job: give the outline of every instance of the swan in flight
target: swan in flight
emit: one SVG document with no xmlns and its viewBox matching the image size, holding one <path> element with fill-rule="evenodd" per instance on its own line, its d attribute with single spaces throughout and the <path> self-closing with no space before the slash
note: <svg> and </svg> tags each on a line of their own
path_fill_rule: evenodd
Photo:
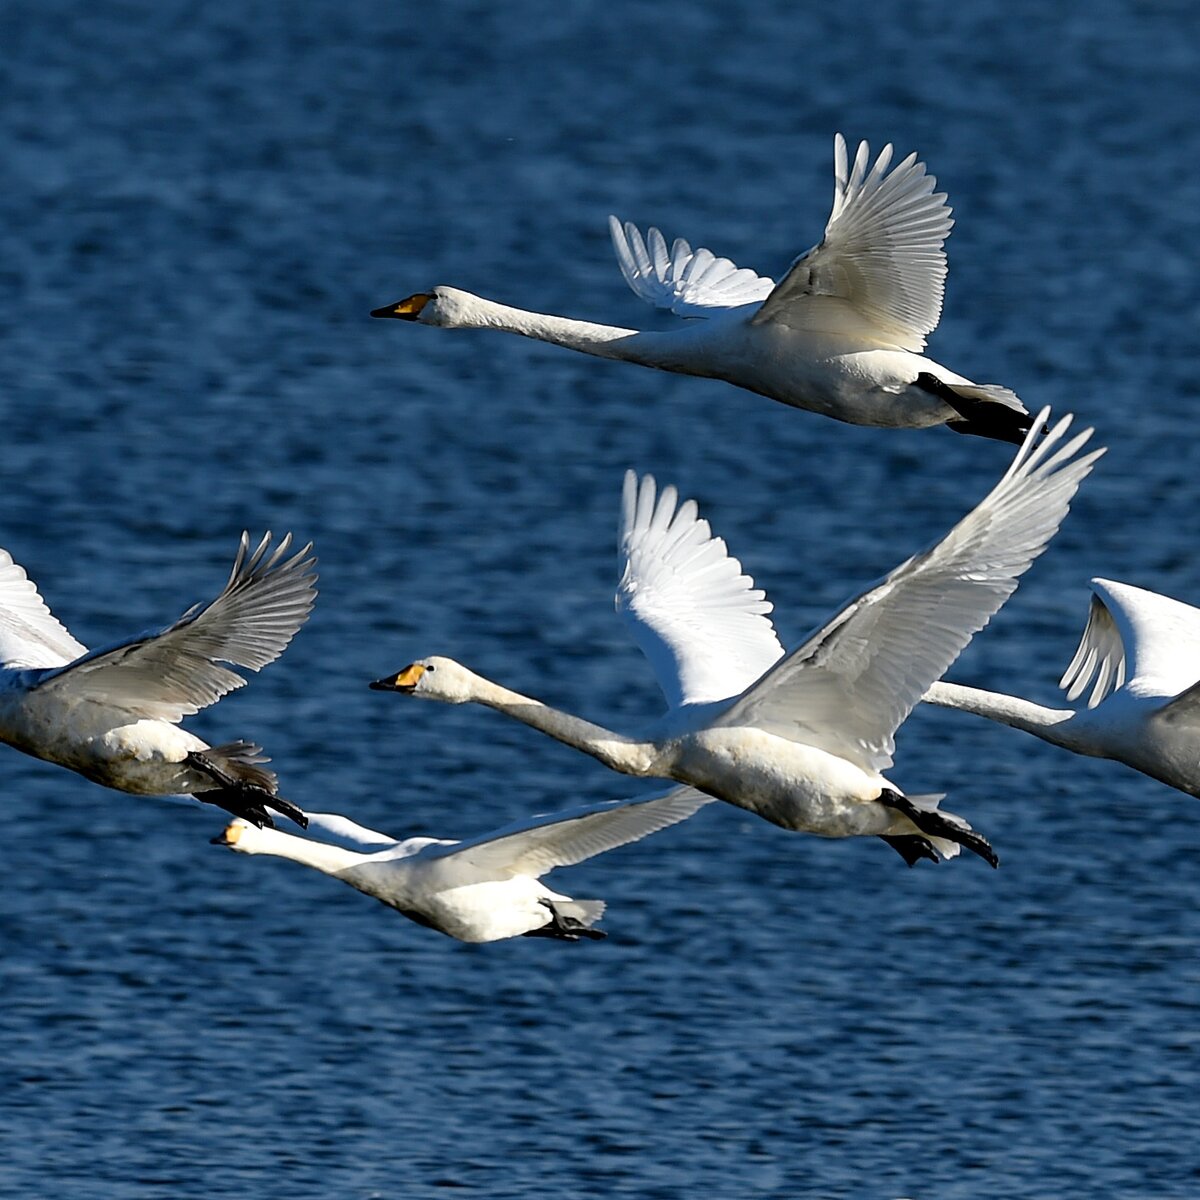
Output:
<svg viewBox="0 0 1200 1200">
<path fill-rule="evenodd" d="M 1026 410 L 1012 390 L 973 382 L 921 354 L 941 314 L 947 265 L 943 244 L 953 224 L 945 194 L 934 191 L 936 181 L 913 153 L 890 170 L 893 148 L 887 144 L 872 165 L 868 143 L 860 142 L 852 166 L 841 134 L 834 139 L 835 184 L 832 210 L 822 240 L 795 260 L 778 283 L 679 239 L 670 247 L 656 228 L 644 239 L 636 227 L 610 216 L 610 231 L 621 271 L 635 295 L 690 321 L 668 332 L 640 331 L 516 309 L 443 285 L 375 310 L 370 315 L 450 328 L 486 328 L 511 332 L 593 355 L 689 375 L 716 378 L 787 404 L 859 425 L 912 428 L 946 424 L 955 431 L 1020 443 L 1031 424 Z"/>
<path fill-rule="evenodd" d="M 972 637 L 1001 606 L 1057 529 L 1079 484 L 1102 451 L 1080 455 L 1091 429 L 1063 443 L 1071 417 L 1064 418 L 1036 445 L 1049 410 L 1043 410 L 1007 472 L 984 500 L 940 541 L 906 561 L 839 611 L 785 656 L 765 615 L 771 607 L 688 502 L 676 510 L 674 488 L 655 505 L 653 480 L 625 479 L 623 569 L 617 602 L 658 675 L 670 709 L 650 730 L 629 736 L 603 728 L 486 680 L 446 657 L 423 658 L 370 686 L 450 703 L 476 702 L 497 709 L 627 774 L 670 778 L 696 787 L 786 828 L 831 837 L 880 835 L 909 861 L 966 847 L 995 863 L 991 848 L 962 818 L 938 811 L 932 797 L 907 797 L 881 773 L 893 763 L 893 734 L 932 682 L 945 672 Z"/>
<path fill-rule="evenodd" d="M 278 794 L 277 780 L 259 746 L 242 740 L 212 747 L 177 724 L 246 682 L 232 667 L 259 670 L 279 656 L 309 615 L 316 594 L 311 543 L 289 558 L 290 533 L 272 548 L 270 532 L 251 551 L 248 534 L 243 533 L 229 581 L 214 601 L 192 607 L 172 625 L 90 652 L 53 616 L 24 570 L 0 549 L 0 740 L 30 755 L 71 769 L 99 784 L 125 792 L 146 795 L 189 794 L 257 824 L 271 824 L 268 807 L 304 825 L 302 810 Z"/>
<path fill-rule="evenodd" d="M 1200 609 L 1135 586 L 1094 578 L 1088 619 L 1077 651 L 1059 683 L 1070 701 L 1076 701 L 1092 686 L 1085 708 L 1048 708 L 1020 698 L 945 682 L 934 683 L 922 699 L 931 704 L 972 712 L 1032 734 L 1077 753 L 1116 760 L 1192 796 L 1200 796 Z"/>
<path fill-rule="evenodd" d="M 287 858 L 337 878 L 419 923 L 465 942 L 487 942 L 518 936 L 551 937 L 569 941 L 606 936 L 593 927 L 606 909 L 603 900 L 576 900 L 547 888 L 538 879 L 555 868 L 578 863 L 684 820 L 713 798 L 687 787 L 676 787 L 666 792 L 529 818 L 462 843 L 420 836 L 399 841 L 334 814 L 308 813 L 309 828 L 349 843 L 354 849 L 256 827 L 236 818 L 213 842 L 246 854 L 264 854 Z"/>
</svg>

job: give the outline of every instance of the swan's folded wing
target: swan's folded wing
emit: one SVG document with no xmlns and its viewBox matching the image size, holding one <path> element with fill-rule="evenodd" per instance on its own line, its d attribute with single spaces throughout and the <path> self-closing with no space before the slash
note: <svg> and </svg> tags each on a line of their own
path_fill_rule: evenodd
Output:
<svg viewBox="0 0 1200 1200">
<path fill-rule="evenodd" d="M 95 651 L 38 681 L 38 688 L 66 688 L 73 697 L 95 699 L 139 717 L 175 721 L 210 704 L 246 681 L 224 664 L 256 670 L 275 660 L 307 618 L 315 597 L 315 559 L 310 556 L 311 544 L 285 559 L 292 540 L 288 534 L 271 553 L 269 533 L 252 553 L 245 533 L 227 587 L 209 604 L 196 606 L 168 628 Z"/>
<path fill-rule="evenodd" d="M 624 278 L 634 293 L 653 306 L 666 309 L 684 317 L 707 317 L 724 310 L 764 300 L 775 286 L 773 281 L 700 247 L 694 251 L 684 239 L 676 239 L 669 251 L 660 230 L 651 227 L 644 241 L 638 228 L 631 223 L 622 223 L 614 216 L 609 216 L 609 228 L 616 256 Z"/>
<path fill-rule="evenodd" d="M 1184 723 L 1194 727 L 1200 724 L 1200 682 L 1196 682 L 1173 699 L 1164 704 L 1154 715 L 1155 720 L 1163 720 L 1169 724 Z"/>
<path fill-rule="evenodd" d="M 941 311 L 947 267 L 943 244 L 953 224 L 945 194 L 933 191 L 936 181 L 912 153 L 888 173 L 893 148 L 888 144 L 869 168 L 869 145 L 860 142 L 852 169 L 848 169 L 845 139 L 835 136 L 835 194 L 823 241 L 796 260 L 753 318 L 755 324 L 773 320 L 791 328 L 852 333 L 871 337 L 880 344 L 917 353 L 924 348 L 926 335 L 936 327 Z"/>
<path fill-rule="evenodd" d="M 1103 450 L 1076 457 L 1092 431 L 1088 430 L 1061 444 L 1071 418 L 1065 418 L 1035 446 L 1048 414 L 1044 409 L 1004 477 L 989 495 L 938 543 L 910 559 L 846 607 L 734 703 L 720 719 L 720 725 L 751 725 L 825 750 L 875 772 L 892 762 L 894 733 L 929 686 L 945 672 L 967 644 L 1014 591 L 1018 580 L 1057 530 L 1079 485 Z"/>
<path fill-rule="evenodd" d="M 52 614 L 23 568 L 15 562 L 7 551 L 0 549 L 0 667 L 12 669 L 56 668 L 85 654 L 86 650 Z"/>
<path fill-rule="evenodd" d="M 474 839 L 426 853 L 459 856 L 478 869 L 538 877 L 556 867 L 574 864 L 640 839 L 688 818 L 714 798 L 689 787 L 676 787 L 665 792 L 632 799 L 597 804 L 570 811 L 534 817 Z"/>
<path fill-rule="evenodd" d="M 669 706 L 722 700 L 742 692 L 784 654 L 768 615 L 773 606 L 729 553 L 722 539 L 712 537 L 708 522 L 699 518 L 694 500 L 679 504 L 675 487 L 666 487 L 658 494 L 653 476 L 638 477 L 628 470 L 624 482 L 619 546 L 620 576 L 615 604 L 654 670 Z"/>
</svg>

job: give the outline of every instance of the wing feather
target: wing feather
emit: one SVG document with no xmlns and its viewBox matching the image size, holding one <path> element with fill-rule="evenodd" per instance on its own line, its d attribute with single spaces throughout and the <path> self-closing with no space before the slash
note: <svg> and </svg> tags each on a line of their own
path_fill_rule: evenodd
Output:
<svg viewBox="0 0 1200 1200">
<path fill-rule="evenodd" d="M 1111 614 L 1100 595 L 1092 594 L 1087 621 L 1079 646 L 1058 685 L 1066 691 L 1067 700 L 1076 701 L 1095 677 L 1095 684 L 1086 706 L 1093 709 L 1115 688 L 1121 687 L 1125 680 L 1125 655 L 1121 636 Z"/>
<path fill-rule="evenodd" d="M 763 300 L 775 286 L 773 281 L 702 248 L 693 251 L 685 239 L 676 239 L 669 251 L 660 230 L 651 227 L 644 241 L 639 229 L 631 223 L 622 224 L 615 216 L 609 216 L 609 228 L 618 263 L 625 279 L 635 294 L 653 306 L 666 309 L 684 317 L 708 317 L 722 311 Z"/>
<path fill-rule="evenodd" d="M 784 654 L 768 615 L 773 606 L 727 550 L 723 539 L 712 537 L 708 522 L 699 518 L 695 501 L 679 503 L 676 488 L 667 486 L 659 493 L 653 476 L 625 472 L 619 545 L 620 576 L 615 604 L 652 667 L 670 708 L 722 699 L 740 693 Z"/>
<path fill-rule="evenodd" d="M 289 533 L 273 549 L 269 532 L 251 553 L 245 532 L 227 585 L 211 603 L 193 607 L 170 627 L 95 651 L 43 677 L 36 686 L 68 689 L 74 698 L 98 700 L 139 717 L 175 721 L 212 703 L 246 681 L 232 667 L 258 670 L 278 657 L 307 618 L 316 595 L 311 544 L 285 559 L 292 540 Z"/>
<path fill-rule="evenodd" d="M 1049 413 L 1043 410 L 1007 472 L 984 500 L 937 543 L 905 562 L 843 609 L 732 704 L 719 721 L 721 725 L 752 725 L 826 750 L 875 772 L 891 765 L 895 731 L 930 685 L 943 675 L 969 641 L 1014 591 L 1018 580 L 1056 532 L 1079 485 L 1103 450 L 1078 454 L 1093 432 L 1089 429 L 1062 444 L 1071 419 L 1066 416 L 1036 445 Z"/>
<path fill-rule="evenodd" d="M 79 643 L 52 614 L 25 571 L 6 550 L 0 550 L 0 666 L 11 669 L 29 669 L 58 667 L 87 653 L 86 647 Z"/>
<path fill-rule="evenodd" d="M 1091 581 L 1092 595 L 1088 620 L 1078 648 L 1060 683 L 1070 700 L 1075 700 L 1093 685 L 1086 706 L 1093 708 L 1127 681 L 1139 680 L 1146 685 L 1143 691 L 1171 695 L 1188 690 L 1200 676 L 1200 610 L 1169 597 L 1134 586 L 1098 578 Z"/>
<path fill-rule="evenodd" d="M 835 186 L 832 210 L 822 242 L 796 259 L 753 318 L 754 324 L 773 320 L 794 328 L 854 331 L 896 348 L 919 353 L 940 318 L 947 267 L 944 243 L 954 223 L 945 193 L 933 191 L 937 181 L 913 153 L 888 172 L 892 156 L 892 145 L 885 146 L 871 167 L 869 145 L 860 142 L 852 169 L 848 169 L 845 141 L 839 133 L 835 138 Z"/>
<path fill-rule="evenodd" d="M 557 867 L 571 865 L 642 838 L 688 818 L 714 798 L 689 787 L 675 787 L 667 791 L 646 796 L 591 805 L 573 810 L 530 818 L 472 840 L 452 844 L 425 852 L 428 857 L 460 856 L 478 869 L 538 877 Z"/>
</svg>

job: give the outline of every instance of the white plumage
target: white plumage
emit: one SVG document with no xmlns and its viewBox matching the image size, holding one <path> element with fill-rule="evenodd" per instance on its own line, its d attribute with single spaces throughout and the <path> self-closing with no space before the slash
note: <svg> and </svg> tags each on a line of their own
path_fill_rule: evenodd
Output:
<svg viewBox="0 0 1200 1200">
<path fill-rule="evenodd" d="M 215 842 L 242 853 L 281 856 L 324 872 L 377 899 L 419 923 L 465 942 L 487 942 L 520 935 L 556 937 L 565 940 L 604 936 L 592 927 L 606 909 L 603 901 L 575 899 L 547 888 L 538 879 L 558 867 L 571 865 L 640 839 L 689 817 L 713 798 L 687 787 L 675 787 L 666 792 L 533 817 L 462 842 L 423 837 L 396 840 L 335 814 L 308 813 L 309 829 L 351 844 L 353 849 L 252 826 L 235 819 Z"/>
<path fill-rule="evenodd" d="M 1092 430 L 1066 440 L 1068 416 L 1041 439 L 1031 431 L 1007 472 L 982 502 L 937 543 L 906 561 L 835 615 L 784 657 L 766 615 L 769 604 L 688 503 L 677 510 L 673 488 L 655 501 L 654 482 L 646 479 L 639 490 L 627 476 L 623 505 L 622 570 L 617 602 L 661 680 L 670 708 L 661 720 L 640 735 L 617 734 L 501 687 L 442 657 L 422 659 L 372 686 L 454 703 L 473 701 L 498 709 L 628 774 L 676 778 L 790 829 L 830 836 L 880 835 L 895 840 L 907 859 L 917 843 L 951 855 L 957 842 L 993 859 L 987 844 L 960 818 L 933 811 L 933 798 L 906 797 L 881 774 L 892 764 L 895 731 L 924 693 L 1012 593 L 1019 579 L 1057 530 L 1082 479 L 1103 451 L 1080 454 Z M 1040 430 L 1049 415 L 1044 409 L 1035 422 Z"/>
<path fill-rule="evenodd" d="M 664 487 L 660 495 L 652 475 L 639 479 L 629 470 L 624 480 L 619 548 L 620 566 L 616 605 L 633 637 L 649 661 L 670 708 L 727 699 L 758 679 L 784 652 L 768 616 L 773 606 L 729 553 L 723 540 L 712 536 L 708 522 L 700 518 L 695 500 L 679 502 L 675 487 Z"/>
<path fill-rule="evenodd" d="M 1119 761 L 1188 794 L 1200 795 L 1200 609 L 1144 589 L 1095 578 L 1087 623 L 1078 648 L 1060 681 L 1069 701 L 1077 701 L 1091 689 L 1084 708 L 1048 708 L 1020 698 L 946 682 L 935 683 L 923 697 L 928 703 L 972 712 L 1025 731 L 1077 753 Z"/>
<path fill-rule="evenodd" d="M 228 583 L 212 602 L 195 606 L 169 626 L 90 652 L 55 619 L 24 571 L 6 551 L 0 551 L 0 739 L 30 755 L 67 767 L 104 786 L 135 794 L 189 794 L 260 823 L 268 823 L 267 806 L 303 823 L 301 810 L 278 795 L 277 782 L 258 746 L 244 741 L 213 747 L 176 724 L 246 682 L 235 667 L 257 671 L 278 657 L 307 618 L 316 595 L 311 544 L 289 557 L 290 533 L 273 547 L 269 532 L 252 551 L 244 532 Z"/>
<path fill-rule="evenodd" d="M 371 314 L 443 327 L 499 329 L 591 354 L 675 372 L 721 379 L 788 404 L 856 424 L 890 427 L 923 427 L 945 423 L 957 430 L 1019 443 L 1030 424 L 1024 406 L 1008 388 L 977 384 L 920 354 L 940 317 L 947 266 L 943 244 L 953 224 L 946 198 L 913 153 L 892 168 L 892 146 L 886 146 L 872 164 L 868 144 L 862 141 L 851 164 L 842 135 L 836 135 L 834 200 L 822 241 L 795 260 L 778 283 L 678 238 L 672 245 L 653 227 L 644 238 L 636 226 L 610 217 L 610 231 L 620 269 L 634 293 L 650 304 L 694 320 L 667 332 L 642 332 L 513 308 L 443 285 L 376 310 Z"/>
</svg>

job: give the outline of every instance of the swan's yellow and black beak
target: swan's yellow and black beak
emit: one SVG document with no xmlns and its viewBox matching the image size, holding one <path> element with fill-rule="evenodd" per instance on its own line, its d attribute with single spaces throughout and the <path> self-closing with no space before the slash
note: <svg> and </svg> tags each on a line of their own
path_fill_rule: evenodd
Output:
<svg viewBox="0 0 1200 1200">
<path fill-rule="evenodd" d="M 391 318 L 409 321 L 417 321 L 423 308 L 434 298 L 432 293 L 417 293 L 402 300 L 371 311 L 370 316 L 377 318 Z"/>
<path fill-rule="evenodd" d="M 373 690 L 397 691 L 406 694 L 412 694 L 415 690 L 419 681 L 424 674 L 427 668 L 419 664 L 411 664 L 393 676 L 371 682 L 368 686 Z"/>
<path fill-rule="evenodd" d="M 210 844 L 229 847 L 236 845 L 244 827 L 237 822 L 231 822 L 220 834 L 210 840 Z"/>
</svg>

